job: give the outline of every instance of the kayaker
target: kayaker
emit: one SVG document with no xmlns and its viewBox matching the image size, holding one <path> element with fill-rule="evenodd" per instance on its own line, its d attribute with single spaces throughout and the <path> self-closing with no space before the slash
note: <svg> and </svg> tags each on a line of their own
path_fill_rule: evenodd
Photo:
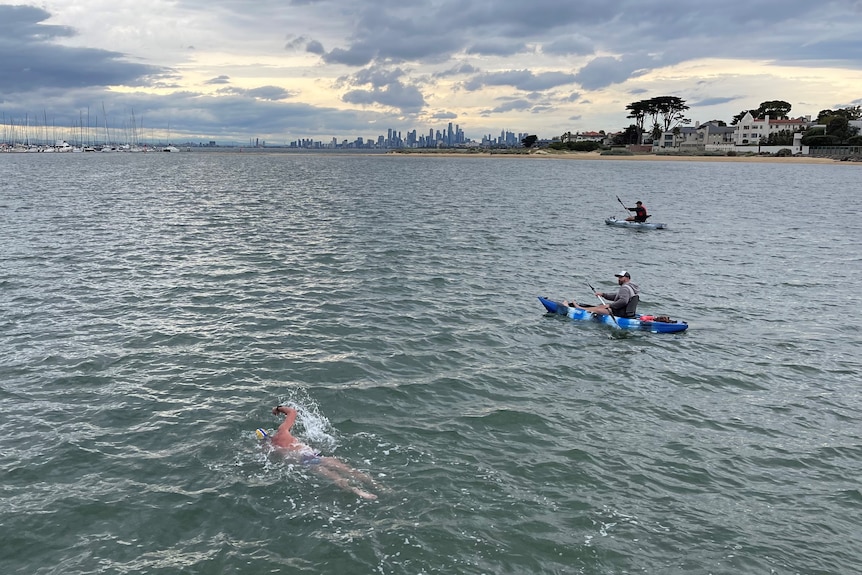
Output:
<svg viewBox="0 0 862 575">
<path fill-rule="evenodd" d="M 614 275 L 620 287 L 616 293 L 598 293 L 602 298 L 609 301 L 609 303 L 597 306 L 581 306 L 574 302 L 568 305 L 594 313 L 604 315 L 610 315 L 609 310 L 612 310 L 614 317 L 631 318 L 637 317 L 637 306 L 639 302 L 639 287 L 635 284 L 631 282 L 631 276 L 625 269 Z"/>
<path fill-rule="evenodd" d="M 647 210 L 643 205 L 641 201 L 636 201 L 636 208 L 625 208 L 630 211 L 635 212 L 635 215 L 630 217 L 626 218 L 626 221 L 642 222 L 646 222 L 648 217 Z"/>
<path fill-rule="evenodd" d="M 286 418 L 271 437 L 262 430 L 258 430 L 258 436 L 269 441 L 274 448 L 287 458 L 297 461 L 310 470 L 328 478 L 341 488 L 351 492 L 364 499 L 372 500 L 377 499 L 376 495 L 351 483 L 352 480 L 368 486 L 379 487 L 373 479 L 368 475 L 352 468 L 335 457 L 323 456 L 308 445 L 303 443 L 291 434 L 291 429 L 296 420 L 297 412 L 293 407 L 279 405 L 272 409 L 273 415 L 283 414 Z"/>
</svg>

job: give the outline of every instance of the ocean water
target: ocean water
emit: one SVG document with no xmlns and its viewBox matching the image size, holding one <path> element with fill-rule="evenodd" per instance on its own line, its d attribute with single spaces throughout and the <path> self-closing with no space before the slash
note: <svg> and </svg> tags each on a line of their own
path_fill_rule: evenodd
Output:
<svg viewBox="0 0 862 575">
<path fill-rule="evenodd" d="M 860 310 L 862 306 L 862 165 L 765 164 L 269 154 L 187 153 L 179 154 L 0 154 L 0 542 L 0 574 L 240 574 L 291 573 L 379 574 L 851 574 L 862 566 L 862 438 Z M 689 322 L 684 334 L 625 332 L 545 314 L 535 296 L 591 301 L 588 285 L 611 292 L 618 270 L 627 268 L 642 291 L 640 311 Z M 295 433 L 318 450 L 376 478 L 378 500 L 364 501 L 307 467 L 277 457 L 255 438 L 254 429 L 278 426 L 270 409 L 287 402 L 300 410 Z M 616 195 L 630 205 L 640 199 L 668 230 L 640 232 L 604 226 L 604 217 L 622 214 Z"/>
</svg>

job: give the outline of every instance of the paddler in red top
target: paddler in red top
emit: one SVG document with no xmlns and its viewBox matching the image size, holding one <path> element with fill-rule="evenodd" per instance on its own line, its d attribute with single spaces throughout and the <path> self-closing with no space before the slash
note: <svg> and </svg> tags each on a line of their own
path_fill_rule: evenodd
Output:
<svg viewBox="0 0 862 575">
<path fill-rule="evenodd" d="M 645 207 L 641 201 L 637 201 L 635 208 L 625 208 L 630 211 L 635 212 L 635 215 L 630 217 L 626 218 L 626 221 L 645 222 L 649 216 Z"/>
</svg>

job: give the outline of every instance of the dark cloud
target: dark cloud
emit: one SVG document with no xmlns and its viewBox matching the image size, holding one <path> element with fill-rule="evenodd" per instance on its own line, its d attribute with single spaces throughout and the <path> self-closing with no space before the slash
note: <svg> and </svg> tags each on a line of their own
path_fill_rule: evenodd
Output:
<svg viewBox="0 0 862 575">
<path fill-rule="evenodd" d="M 478 73 L 479 69 L 469 64 L 459 64 L 459 65 L 449 69 L 442 72 L 435 73 L 433 77 L 440 78 L 462 75 Z"/>
<path fill-rule="evenodd" d="M 528 44 L 537 44 L 545 54 L 588 56 L 596 53 L 615 54 L 613 61 L 609 56 L 599 56 L 581 68 L 580 79 L 585 88 L 598 89 L 636 77 L 645 71 L 699 57 L 815 60 L 836 61 L 852 68 L 862 59 L 862 38 L 855 20 L 846 21 L 847 3 L 836 0 L 815 4 L 799 0 L 765 0 L 756 3 L 736 1 L 695 5 L 683 0 L 624 0 L 614 3 L 592 1 L 562 3 L 555 0 L 544 0 L 525 3 L 519 0 L 501 0 L 491 3 L 466 3 L 454 0 L 434 2 L 419 0 L 408 5 L 392 2 L 357 8 L 358 17 L 345 47 L 332 50 L 325 61 L 363 67 L 374 60 L 430 62 L 459 53 L 482 55 L 508 56 L 523 52 Z M 828 36 L 821 22 L 831 22 Z"/>
<path fill-rule="evenodd" d="M 571 26 L 596 25 L 603 22 L 607 22 L 617 16 L 617 3 L 604 2 L 600 0 L 582 0 L 578 2 L 560 2 L 556 0 L 534 0 L 530 2 L 508 1 L 463 3 L 456 0 L 447 0 L 439 6 L 439 11 L 448 15 L 445 20 L 453 25 L 458 21 L 466 23 L 472 28 L 495 37 L 509 37 L 515 39 L 533 38 L 538 39 L 557 36 L 565 29 L 571 34 Z"/>
<path fill-rule="evenodd" d="M 526 45 L 522 42 L 514 42 L 504 39 L 490 39 L 474 43 L 466 49 L 466 54 L 479 55 L 502 56 L 509 56 L 527 51 Z"/>
<path fill-rule="evenodd" d="M 524 90 L 537 90 L 542 91 L 551 89 L 559 86 L 573 83 L 575 80 L 575 75 L 570 73 L 560 72 L 541 72 L 543 73 L 533 74 L 532 78 L 518 85 L 518 88 Z"/>
<path fill-rule="evenodd" d="M 318 41 L 312 40 L 307 43 L 306 48 L 306 52 L 315 54 L 320 55 L 325 55 L 325 50 L 322 44 Z"/>
<path fill-rule="evenodd" d="M 399 68 L 390 69 L 383 67 L 374 66 L 362 70 L 354 74 L 351 79 L 354 84 L 370 84 L 376 89 L 399 83 L 400 79 L 406 74 Z"/>
<path fill-rule="evenodd" d="M 576 36 L 566 36 L 542 45 L 542 52 L 547 54 L 562 55 L 590 55 L 594 53 L 595 47 L 595 43 L 588 39 Z"/>
<path fill-rule="evenodd" d="M 616 83 L 620 83 L 630 78 L 643 74 L 643 65 L 640 61 L 627 58 L 618 58 L 607 56 L 595 58 L 577 72 L 574 79 L 586 90 L 597 90 Z"/>
<path fill-rule="evenodd" d="M 488 116 L 493 114 L 504 113 L 514 111 L 525 111 L 530 110 L 534 107 L 532 103 L 525 99 L 515 99 L 503 103 L 491 109 L 483 110 L 480 114 L 484 116 Z"/>
<path fill-rule="evenodd" d="M 441 111 L 431 115 L 432 118 L 438 120 L 448 120 L 457 119 L 458 115 L 454 113 L 450 112 Z"/>
<path fill-rule="evenodd" d="M 341 0 L 178 0 L 170 5 L 189 14 L 205 10 L 224 27 L 212 32 L 221 42 L 253 37 L 255 46 L 271 40 L 269 56 L 287 51 L 319 55 L 318 69 L 302 72 L 325 79 L 354 70 L 336 83 L 344 101 L 359 106 L 383 105 L 392 112 L 365 109 L 352 113 L 283 101 L 296 96 L 277 86 L 221 90 L 217 96 L 175 92 L 169 96 L 124 95 L 107 89 L 112 86 L 181 89 L 180 77 L 170 70 L 108 50 L 64 46 L 61 42 L 77 35 L 73 28 L 47 24 L 50 13 L 33 6 L 0 6 L 0 96 L 6 103 L 69 108 L 103 100 L 129 106 L 146 106 L 147 118 L 159 118 L 160 107 L 172 107 L 175 126 L 179 115 L 200 122 L 200 131 L 224 123 L 224 133 L 248 130 L 301 131 L 316 124 L 320 131 L 342 132 L 424 110 L 427 90 L 442 88 L 432 83 L 436 78 L 459 77 L 455 88 L 476 92 L 486 87 L 512 86 L 514 98 L 487 109 L 484 114 L 549 111 L 543 95 L 558 89 L 553 103 L 576 102 L 579 109 L 590 104 L 589 92 L 629 81 L 657 68 L 699 58 L 750 59 L 809 67 L 826 66 L 858 70 L 862 55 L 862 35 L 858 34 L 862 7 L 859 1 L 828 0 L 818 3 L 800 0 L 727 0 L 721 3 L 693 3 L 688 0 L 581 0 L 577 2 L 505 0 L 484 3 L 459 0 L 379 0 L 367 3 Z M 700 99 L 693 106 L 720 106 L 741 98 L 714 95 L 718 87 L 713 83 L 696 88 Z M 207 85 L 230 87 L 231 77 L 220 74 L 222 70 L 204 72 Z M 647 92 L 638 86 L 627 91 L 636 99 Z M 178 48 L 171 57 L 190 58 L 188 53 Z M 204 50 L 199 35 L 188 38 Z M 329 120 L 343 122 L 339 130 Z"/>
<path fill-rule="evenodd" d="M 706 107 L 725 104 L 731 102 L 738 100 L 742 98 L 741 96 L 734 96 L 732 97 L 714 97 L 706 98 L 696 101 L 690 103 L 689 105 L 692 107 Z"/>
<path fill-rule="evenodd" d="M 424 96 L 418 87 L 401 81 L 408 75 L 401 68 L 372 65 L 359 71 L 348 77 L 340 79 L 339 85 L 354 87 L 341 96 L 345 102 L 364 106 L 378 104 L 399 109 L 405 114 L 415 114 L 422 110 L 426 104 Z"/>
<path fill-rule="evenodd" d="M 575 82 L 576 78 L 574 74 L 559 72 L 545 72 L 536 74 L 528 70 L 510 70 L 506 71 L 479 74 L 464 83 L 464 88 L 470 91 L 475 91 L 487 86 L 512 86 L 520 90 L 547 90 L 559 86 Z"/>
<path fill-rule="evenodd" d="M 305 49 L 307 50 L 307 45 L 309 44 L 309 40 L 305 36 L 301 36 L 295 37 L 292 35 L 288 35 L 286 43 L 284 47 L 286 51 L 295 51 Z"/>
<path fill-rule="evenodd" d="M 10 6 L 0 6 L 0 43 L 4 48 L 20 42 L 31 44 L 41 42 L 60 37 L 70 37 L 75 35 L 74 30 L 69 27 L 43 24 L 41 23 L 50 18 L 50 13 L 42 9 L 31 6 Z"/>
<path fill-rule="evenodd" d="M 409 2 L 386 0 L 363 4 L 343 0 L 293 0 L 293 10 L 322 19 L 333 16 L 346 17 L 351 27 L 338 31 L 339 45 L 326 53 L 318 40 L 305 45 L 308 52 L 322 55 L 325 63 L 359 67 L 375 62 L 443 62 L 457 54 L 507 56 L 521 53 L 533 44 L 544 54 L 588 57 L 594 54 L 606 54 L 581 71 L 585 85 L 597 89 L 637 76 L 637 72 L 701 57 L 742 58 L 803 62 L 822 61 L 835 65 L 857 68 L 862 55 L 862 37 L 859 33 L 860 3 L 834 0 L 815 3 L 805 0 L 729 0 L 719 3 L 692 3 L 688 0 L 582 0 L 577 2 L 505 0 L 466 3 L 461 0 L 416 0 Z M 197 9 L 209 9 L 214 5 L 237 12 L 237 24 L 247 23 L 250 33 L 256 33 L 263 19 L 272 20 L 285 11 L 279 0 L 259 0 L 252 5 L 240 0 L 179 0 L 182 5 Z M 249 13 L 266 15 L 256 19 L 248 17 Z M 307 30 L 293 30 L 293 34 L 305 35 Z M 618 60 L 615 64 L 605 59 L 612 55 Z"/>
<path fill-rule="evenodd" d="M 24 93 L 47 88 L 66 89 L 94 86 L 146 86 L 169 74 L 169 69 L 126 61 L 123 54 L 104 50 L 62 46 L 53 42 L 56 38 L 74 36 L 74 31 L 69 28 L 42 24 L 51 14 L 39 8 L 21 6 L 0 6 L 0 89 L 0 94 Z"/>
<path fill-rule="evenodd" d="M 413 114 L 420 112 L 426 103 L 423 95 L 416 87 L 404 85 L 399 83 L 394 83 L 382 88 L 376 88 L 369 90 L 358 89 L 349 91 L 342 96 L 343 101 L 353 104 L 366 105 L 379 104 L 398 109 L 404 113 Z"/>
<path fill-rule="evenodd" d="M 289 91 L 277 86 L 263 86 L 257 88 L 245 89 L 234 87 L 224 88 L 217 91 L 220 94 L 244 96 L 261 100 L 276 101 L 289 99 L 295 95 Z"/>
<path fill-rule="evenodd" d="M 350 66 L 364 66 L 369 64 L 377 54 L 377 51 L 370 47 L 366 46 L 356 46 L 349 49 L 336 48 L 327 53 L 323 54 L 324 62 L 328 64 L 342 64 Z"/>
</svg>

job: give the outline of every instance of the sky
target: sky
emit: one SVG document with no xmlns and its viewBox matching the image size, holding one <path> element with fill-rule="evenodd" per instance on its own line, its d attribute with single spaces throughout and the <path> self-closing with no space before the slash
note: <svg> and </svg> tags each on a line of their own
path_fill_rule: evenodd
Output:
<svg viewBox="0 0 862 575">
<path fill-rule="evenodd" d="M 791 116 L 816 116 L 820 110 L 862 105 L 862 0 L 812 2 L 808 0 L 483 0 L 44 0 L 32 4 L 0 1 L 0 110 L 6 123 L 51 126 L 52 133 L 81 123 L 107 124 L 116 130 L 135 125 L 143 138 L 244 144 L 255 138 L 277 146 L 305 137 L 323 142 L 375 138 L 391 129 L 402 132 L 444 130 L 450 121 L 474 140 L 508 131 L 550 138 L 569 132 L 624 130 L 631 122 L 625 105 L 657 96 L 676 96 L 685 100 L 692 123 L 718 119 L 730 123 L 734 115 L 773 99 L 791 103 Z"/>
</svg>

